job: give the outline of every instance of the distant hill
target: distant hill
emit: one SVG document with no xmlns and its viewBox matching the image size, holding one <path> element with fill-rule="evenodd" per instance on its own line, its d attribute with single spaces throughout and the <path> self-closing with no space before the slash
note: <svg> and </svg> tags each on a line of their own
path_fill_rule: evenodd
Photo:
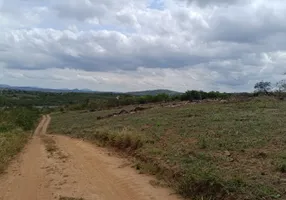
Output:
<svg viewBox="0 0 286 200">
<path fill-rule="evenodd" d="M 6 88 L 11 87 L 9 85 L 1 84 L 0 83 L 0 88 Z"/>
<path fill-rule="evenodd" d="M 180 94 L 179 92 L 168 90 L 164 90 L 158 89 L 160 90 L 154 90 L 140 91 L 123 93 L 119 92 L 113 92 L 97 91 L 93 91 L 89 89 L 52 89 L 48 88 L 30 87 L 12 86 L 1 84 L 0 85 L 0 89 L 18 90 L 27 91 L 49 92 L 58 93 L 66 93 L 70 92 L 79 93 L 105 93 L 122 94 L 126 94 L 138 96 L 145 95 L 155 95 L 164 93 L 167 94 L 171 95 Z"/>
<path fill-rule="evenodd" d="M 141 91 L 131 92 L 127 92 L 127 94 L 139 96 L 146 95 L 150 95 L 154 96 L 155 95 L 164 93 L 170 95 L 182 94 L 179 92 L 178 92 L 170 90 L 158 89 L 160 90 L 151 90 Z"/>
<path fill-rule="evenodd" d="M 80 93 L 90 93 L 94 92 L 94 91 L 87 89 L 81 89 L 83 90 L 77 89 L 71 89 L 73 90 L 67 89 L 54 89 L 46 88 L 30 87 L 13 86 L 12 86 L 1 84 L 0 83 L 0 88 L 5 89 L 14 90 L 31 91 L 46 92 L 63 93 L 71 92 Z"/>
</svg>

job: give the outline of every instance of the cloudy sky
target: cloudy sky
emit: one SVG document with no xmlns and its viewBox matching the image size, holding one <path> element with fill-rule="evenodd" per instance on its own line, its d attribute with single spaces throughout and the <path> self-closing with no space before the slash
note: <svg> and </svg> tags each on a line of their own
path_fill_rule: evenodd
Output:
<svg viewBox="0 0 286 200">
<path fill-rule="evenodd" d="M 281 79 L 286 71 L 286 5 L 285 0 L 134 0 L 6 0 L 0 0 L 0 84 L 7 84 L 21 86 L 33 86 L 55 88 L 87 88 L 95 90 L 114 91 L 129 91 L 164 88 L 180 91 L 191 89 L 230 91 L 251 91 L 255 82 L 262 80 L 275 82 Z"/>
</svg>

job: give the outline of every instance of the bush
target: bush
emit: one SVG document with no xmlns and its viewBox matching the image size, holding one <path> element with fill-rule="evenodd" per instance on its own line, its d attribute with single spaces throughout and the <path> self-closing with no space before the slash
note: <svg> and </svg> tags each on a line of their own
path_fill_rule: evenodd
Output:
<svg viewBox="0 0 286 200">
<path fill-rule="evenodd" d="M 25 131 L 32 130 L 34 127 L 36 122 L 40 115 L 39 111 L 36 109 L 19 108 L 12 110 L 12 114 L 11 116 L 14 120 L 15 125 L 20 127 Z"/>
<path fill-rule="evenodd" d="M 100 130 L 98 130 L 88 138 L 99 142 L 103 145 L 106 145 L 114 147 L 121 150 L 131 152 L 136 150 L 143 146 L 144 142 L 141 136 L 135 133 L 133 133 L 127 130 L 128 129 L 124 129 L 120 131 Z"/>
<path fill-rule="evenodd" d="M 223 199 L 226 195 L 227 193 L 223 185 L 219 181 L 212 177 L 207 177 L 204 179 L 202 178 L 197 180 L 193 177 L 183 177 L 179 182 L 177 190 L 183 196 L 188 197 L 192 196 L 201 199 Z"/>
<path fill-rule="evenodd" d="M 10 109 L 1 110 L 0 115 L 0 173 L 2 173 L 7 166 L 9 162 L 16 154 L 20 152 L 28 140 L 30 134 L 27 132 L 22 132 L 25 131 L 32 130 L 39 116 L 39 111 L 35 109 L 23 108 L 14 108 Z"/>
</svg>

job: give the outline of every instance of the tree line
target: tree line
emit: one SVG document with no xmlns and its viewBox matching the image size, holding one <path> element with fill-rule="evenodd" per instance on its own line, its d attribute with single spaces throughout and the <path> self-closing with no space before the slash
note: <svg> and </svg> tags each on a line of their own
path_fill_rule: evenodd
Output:
<svg viewBox="0 0 286 200">
<path fill-rule="evenodd" d="M 132 105 L 136 105 L 152 103 L 170 102 L 175 101 L 198 101 L 208 99 L 227 99 L 232 95 L 229 93 L 223 93 L 216 91 L 207 92 L 194 90 L 191 90 L 184 93 L 172 94 L 167 94 L 163 93 L 155 95 L 145 95 L 137 96 L 124 94 L 113 98 L 105 99 L 87 99 L 81 103 L 77 104 L 68 104 L 64 105 L 61 109 L 62 111 L 67 110 L 84 110 L 82 109 L 98 110 L 107 109 L 120 106 Z"/>
<path fill-rule="evenodd" d="M 199 90 L 190 90 L 183 93 L 178 93 L 170 94 L 162 93 L 154 95 L 137 95 L 122 93 L 74 93 L 72 92 L 66 93 L 43 92 L 12 90 L 5 90 L 1 91 L 0 100 L 0 107 L 35 107 L 37 106 L 43 109 L 47 112 L 60 109 L 63 110 L 80 110 L 84 109 L 97 110 L 106 109 L 120 106 L 163 102 L 180 101 L 198 101 L 208 99 L 212 100 L 215 99 L 227 99 L 231 97 L 251 97 L 259 95 L 273 95 L 283 97 L 286 93 L 286 80 L 282 80 L 274 84 L 266 81 L 261 81 L 255 84 L 253 93 L 229 93 L 214 91 L 207 92 Z"/>
<path fill-rule="evenodd" d="M 286 80 L 281 80 L 274 84 L 268 81 L 261 81 L 256 83 L 254 87 L 254 94 L 258 95 L 260 94 L 271 95 L 275 96 L 284 97 L 286 93 Z"/>
</svg>

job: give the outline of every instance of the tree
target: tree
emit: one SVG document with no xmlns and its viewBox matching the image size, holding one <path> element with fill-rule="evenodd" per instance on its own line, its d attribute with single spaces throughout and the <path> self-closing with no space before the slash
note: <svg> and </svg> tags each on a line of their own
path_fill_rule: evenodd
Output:
<svg viewBox="0 0 286 200">
<path fill-rule="evenodd" d="M 281 93 L 286 92 L 286 80 L 282 80 L 276 83 L 277 91 Z"/>
<path fill-rule="evenodd" d="M 158 94 L 155 96 L 153 98 L 155 102 L 165 102 L 169 101 L 170 98 L 168 94 L 162 93 L 160 94 Z"/>
<path fill-rule="evenodd" d="M 202 98 L 201 92 L 200 91 L 192 90 L 190 91 L 186 91 L 183 95 L 182 93 L 181 100 L 183 101 L 190 100 L 188 101 L 197 100 L 201 100 Z"/>
<path fill-rule="evenodd" d="M 282 80 L 276 83 L 276 92 L 277 92 L 279 97 L 281 97 L 284 92 L 285 94 L 286 90 L 286 80 Z"/>
<path fill-rule="evenodd" d="M 269 91 L 270 93 L 272 88 L 271 86 L 271 82 L 259 81 L 261 82 L 256 83 L 254 87 L 255 91 L 259 93 L 262 93 L 269 94 Z"/>
</svg>

